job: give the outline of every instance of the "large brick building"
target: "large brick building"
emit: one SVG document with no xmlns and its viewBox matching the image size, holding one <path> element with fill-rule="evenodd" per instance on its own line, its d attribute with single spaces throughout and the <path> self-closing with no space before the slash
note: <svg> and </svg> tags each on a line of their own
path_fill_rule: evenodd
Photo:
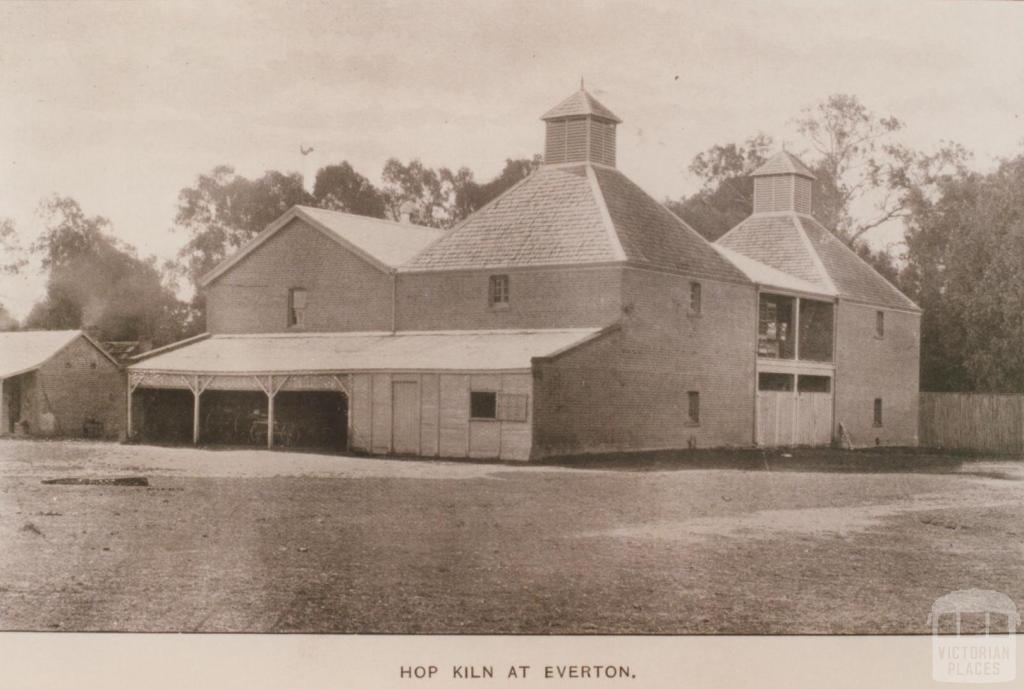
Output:
<svg viewBox="0 0 1024 689">
<path fill-rule="evenodd" d="M 616 169 L 616 116 L 582 89 L 547 113 L 544 166 L 448 232 L 296 206 L 203 280 L 208 306 L 208 335 L 154 353 L 130 369 L 129 432 L 147 439 L 330 445 L 362 452 L 522 460 L 569 453 L 718 446 L 828 444 L 843 431 L 856 444 L 915 444 L 919 309 L 809 216 L 813 175 L 790 154 L 781 153 L 756 172 L 754 214 L 712 245 Z"/>
</svg>

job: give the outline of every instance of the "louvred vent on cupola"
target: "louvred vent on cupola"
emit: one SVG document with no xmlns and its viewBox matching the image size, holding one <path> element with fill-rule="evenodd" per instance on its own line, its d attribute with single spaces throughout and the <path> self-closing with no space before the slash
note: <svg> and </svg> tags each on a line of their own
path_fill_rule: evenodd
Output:
<svg viewBox="0 0 1024 689">
<path fill-rule="evenodd" d="M 545 144 L 544 164 L 554 164 L 580 162 L 593 162 L 614 167 L 616 162 L 616 126 L 622 121 L 582 88 L 542 117 L 547 126 Z"/>
</svg>

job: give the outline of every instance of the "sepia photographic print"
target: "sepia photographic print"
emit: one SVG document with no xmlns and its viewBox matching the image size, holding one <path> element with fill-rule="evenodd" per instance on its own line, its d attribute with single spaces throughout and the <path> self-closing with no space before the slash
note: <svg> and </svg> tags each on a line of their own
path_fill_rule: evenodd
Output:
<svg viewBox="0 0 1024 689">
<path fill-rule="evenodd" d="M 915 686 L 1014 682 L 1024 577 L 1024 7 L 1014 3 L 663 2 L 0 2 L 0 686 L 769 686 Z"/>
</svg>

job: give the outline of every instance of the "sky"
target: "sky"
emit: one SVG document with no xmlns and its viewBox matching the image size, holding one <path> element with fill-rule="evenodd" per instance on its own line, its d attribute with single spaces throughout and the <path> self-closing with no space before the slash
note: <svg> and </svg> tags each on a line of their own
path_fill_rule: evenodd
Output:
<svg viewBox="0 0 1024 689">
<path fill-rule="evenodd" d="M 801 153 L 791 120 L 802 109 L 834 93 L 853 93 L 879 114 L 894 114 L 905 122 L 904 143 L 931 151 L 944 140 L 959 141 L 975 153 L 975 167 L 989 170 L 997 157 L 1019 153 L 1024 141 L 1024 4 L 1003 2 L 558 2 L 334 2 L 0 2 L 0 218 L 12 218 L 25 244 L 39 235 L 38 202 L 54 193 L 74 197 L 88 214 L 108 217 L 116 234 L 143 253 L 172 258 L 186 237 L 171 231 L 178 192 L 218 164 L 229 164 L 248 177 L 270 169 L 300 171 L 311 177 L 320 166 L 347 160 L 375 183 L 387 158 L 420 159 L 429 166 L 468 167 L 482 180 L 498 173 L 507 157 L 529 157 L 543 148 L 541 114 L 577 89 L 582 74 L 588 89 L 623 120 L 618 139 L 619 168 L 657 198 L 678 197 L 700 186 L 686 169 L 694 155 L 716 143 L 740 140 L 761 130 Z M 43 295 L 43 278 L 32 270 L 18 278 L 0 279 L 0 302 L 20 318 Z M 898 239 L 899 227 L 888 227 L 870 238 L 879 246 Z M 299 144 L 316 149 L 304 160 Z"/>
</svg>

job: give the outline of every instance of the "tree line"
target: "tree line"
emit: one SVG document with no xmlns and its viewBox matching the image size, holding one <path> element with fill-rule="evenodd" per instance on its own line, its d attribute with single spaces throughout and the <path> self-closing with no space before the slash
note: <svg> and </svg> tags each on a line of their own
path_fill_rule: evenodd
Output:
<svg viewBox="0 0 1024 689">
<path fill-rule="evenodd" d="M 901 143 L 902 120 L 871 111 L 855 95 L 835 94 L 795 114 L 792 123 L 799 139 L 786 145 L 814 171 L 813 215 L 922 308 L 922 389 L 1024 392 L 1024 195 L 1024 152 L 1001 160 L 993 172 L 974 171 L 970 152 L 958 144 L 942 141 L 934 151 L 918 151 Z M 299 204 L 394 220 L 404 211 L 414 223 L 448 229 L 540 167 L 540 155 L 527 159 L 509 159 L 495 178 L 479 183 L 470 169 L 431 168 L 418 161 L 387 160 L 376 185 L 345 161 L 320 168 L 308 193 L 299 174 L 272 170 L 250 180 L 226 165 L 216 167 L 180 191 L 171 231 L 182 235 L 183 245 L 174 259 L 161 263 L 115 237 L 107 218 L 87 215 L 74 199 L 54 194 L 39 205 L 40 236 L 26 247 L 12 221 L 0 219 L 0 277 L 27 270 L 31 258 L 38 259 L 47 277 L 45 294 L 20 324 L 0 305 L 0 329 L 49 329 L 91 327 L 104 341 L 145 340 L 162 345 L 203 331 L 205 310 L 200 290 L 187 302 L 177 296 L 184 281 L 195 287 L 199 278 L 294 205 Z M 714 144 L 694 157 L 688 169 L 702 184 L 695 193 L 664 201 L 668 207 L 712 242 L 752 212 L 753 172 L 780 146 L 773 135 L 756 131 L 741 141 Z M 864 239 L 874 228 L 900 225 L 904 241 L 873 250 Z"/>
</svg>

